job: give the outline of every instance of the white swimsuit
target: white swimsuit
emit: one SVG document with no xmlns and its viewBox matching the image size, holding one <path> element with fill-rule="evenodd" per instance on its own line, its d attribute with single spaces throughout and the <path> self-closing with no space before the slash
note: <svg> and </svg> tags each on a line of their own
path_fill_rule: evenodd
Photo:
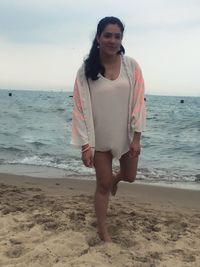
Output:
<svg viewBox="0 0 200 267">
<path fill-rule="evenodd" d="M 114 80 L 110 80 L 100 75 L 100 78 L 96 81 L 89 80 L 92 106 L 93 117 L 94 121 L 95 139 L 95 151 L 111 151 L 114 158 L 120 159 L 122 155 L 129 151 L 128 126 L 128 110 L 129 102 L 130 86 L 126 71 L 121 61 L 121 66 L 120 73 L 117 79 Z"/>
</svg>

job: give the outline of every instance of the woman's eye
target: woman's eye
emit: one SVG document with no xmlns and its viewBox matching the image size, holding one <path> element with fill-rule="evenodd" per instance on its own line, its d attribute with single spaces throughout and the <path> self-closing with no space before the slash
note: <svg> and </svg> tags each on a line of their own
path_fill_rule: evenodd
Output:
<svg viewBox="0 0 200 267">
<path fill-rule="evenodd" d="M 105 39 L 106 38 L 110 38 L 114 37 L 116 39 L 121 39 L 121 35 L 119 34 L 114 35 L 110 34 L 104 34 Z"/>
<path fill-rule="evenodd" d="M 117 39 L 121 39 L 121 35 L 116 35 L 115 38 Z"/>
<path fill-rule="evenodd" d="M 111 36 L 111 34 L 105 34 L 104 37 L 106 38 L 110 38 Z"/>
</svg>

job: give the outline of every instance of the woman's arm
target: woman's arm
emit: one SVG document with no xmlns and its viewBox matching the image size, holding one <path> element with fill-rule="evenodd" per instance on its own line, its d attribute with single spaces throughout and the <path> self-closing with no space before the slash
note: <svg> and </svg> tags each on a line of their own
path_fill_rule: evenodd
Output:
<svg viewBox="0 0 200 267">
<path fill-rule="evenodd" d="M 145 127 L 146 115 L 145 103 L 144 96 L 144 82 L 141 69 L 140 68 L 138 64 L 137 65 L 134 72 L 134 77 L 135 79 L 133 96 L 132 105 L 131 122 L 131 126 L 134 131 L 133 139 L 130 146 L 130 154 L 132 157 L 136 157 L 140 154 L 141 148 L 140 144 L 141 134 Z"/>
<path fill-rule="evenodd" d="M 79 87 L 78 78 L 76 78 L 74 89 L 73 97 L 74 105 L 72 113 L 72 133 L 71 144 L 75 145 L 81 148 L 82 160 L 85 166 L 88 167 L 93 167 L 93 157 L 90 145 L 88 140 L 88 136 L 83 109 L 81 102 L 79 91 Z"/>
<path fill-rule="evenodd" d="M 141 69 L 140 68 L 138 64 L 137 63 L 134 73 L 134 80 L 135 80 L 134 84 L 134 88 L 132 104 L 131 124 L 132 129 L 136 132 L 142 132 L 145 128 L 146 116 L 146 112 L 144 96 L 144 82 Z"/>
<path fill-rule="evenodd" d="M 141 151 L 140 139 L 141 137 L 141 132 L 134 132 L 133 140 L 132 141 L 130 147 L 130 155 L 131 157 L 135 157 L 139 156 L 139 155 Z"/>
<path fill-rule="evenodd" d="M 72 121 L 72 127 L 71 140 L 71 144 L 81 148 L 84 145 L 88 144 L 88 137 L 84 114 L 81 102 L 79 91 L 79 87 L 78 78 L 76 78 L 73 95 L 73 102 Z"/>
</svg>

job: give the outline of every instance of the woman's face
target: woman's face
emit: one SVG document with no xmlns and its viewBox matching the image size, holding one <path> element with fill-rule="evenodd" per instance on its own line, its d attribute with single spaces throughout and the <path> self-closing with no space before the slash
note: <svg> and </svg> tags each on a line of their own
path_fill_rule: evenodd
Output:
<svg viewBox="0 0 200 267">
<path fill-rule="evenodd" d="M 120 49 L 121 44 L 122 40 L 122 33 L 120 27 L 116 24 L 108 24 L 103 31 L 100 36 L 97 36 L 97 41 L 99 45 L 100 53 L 109 56 L 115 55 Z"/>
</svg>

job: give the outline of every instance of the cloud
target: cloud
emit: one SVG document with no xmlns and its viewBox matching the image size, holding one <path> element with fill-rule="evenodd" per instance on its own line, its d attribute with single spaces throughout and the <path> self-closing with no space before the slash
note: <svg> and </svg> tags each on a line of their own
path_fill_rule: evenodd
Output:
<svg viewBox="0 0 200 267">
<path fill-rule="evenodd" d="M 132 39 L 132 43 L 127 43 L 127 53 L 136 57 L 139 61 L 142 67 L 146 82 L 146 86 L 148 93 L 155 93 L 166 94 L 191 95 L 200 96 L 200 82 L 198 73 L 200 68 L 200 55 L 199 51 L 200 43 L 200 37 L 198 29 L 193 29 L 193 31 L 186 31 L 178 34 L 174 33 L 160 32 L 149 33 L 148 35 L 138 37 L 136 41 Z"/>
<path fill-rule="evenodd" d="M 143 0 L 139 1 L 131 0 L 125 0 L 120 2 L 103 0 L 102 1 L 86 0 L 82 2 L 78 0 L 0 0 L 0 7 L 0 88 L 12 87 L 26 89 L 53 89 L 60 88 L 72 90 L 74 80 L 76 72 L 90 48 L 99 19 L 108 15 L 118 16 L 125 24 L 125 35 L 123 40 L 127 54 L 135 58 L 142 67 L 146 82 L 147 92 L 151 93 L 172 94 L 185 94 L 200 95 L 200 82 L 198 78 L 198 71 L 200 67 L 200 54 L 199 50 L 200 44 L 200 2 L 196 0 L 167 0 Z"/>
<path fill-rule="evenodd" d="M 200 25 L 199 15 L 200 11 L 200 4 L 196 1 L 191 0 L 189 6 L 186 1 L 173 1 L 155 0 L 151 1 L 147 0 L 139 1 L 128 0 L 122 1 L 116 4 L 115 1 L 111 1 L 109 6 L 107 0 L 103 0 L 99 3 L 92 0 L 85 0 L 83 4 L 79 0 L 67 1 L 60 0 L 56 1 L 38 0 L 14 0 L 10 1 L 6 0 L 1 0 L 0 5 L 0 23 L 1 35 L 5 35 L 5 37 L 14 42 L 54 42 L 62 43 L 68 41 L 70 36 L 73 42 L 78 39 L 78 36 L 84 38 L 89 31 L 94 31 L 97 23 L 100 18 L 109 15 L 119 16 L 125 22 L 127 29 L 144 32 L 163 28 L 172 30 L 178 27 L 178 31 L 182 27 L 191 27 L 196 25 Z"/>
<path fill-rule="evenodd" d="M 70 51 L 67 47 L 54 45 L 15 45 L 7 43 L 0 44 L 0 56 L 2 64 L 0 66 L 0 87 L 3 88 L 26 89 L 43 89 L 58 90 L 56 89 L 72 90 L 73 83 L 78 68 L 85 53 L 84 48 L 80 49 L 72 49 Z"/>
</svg>

